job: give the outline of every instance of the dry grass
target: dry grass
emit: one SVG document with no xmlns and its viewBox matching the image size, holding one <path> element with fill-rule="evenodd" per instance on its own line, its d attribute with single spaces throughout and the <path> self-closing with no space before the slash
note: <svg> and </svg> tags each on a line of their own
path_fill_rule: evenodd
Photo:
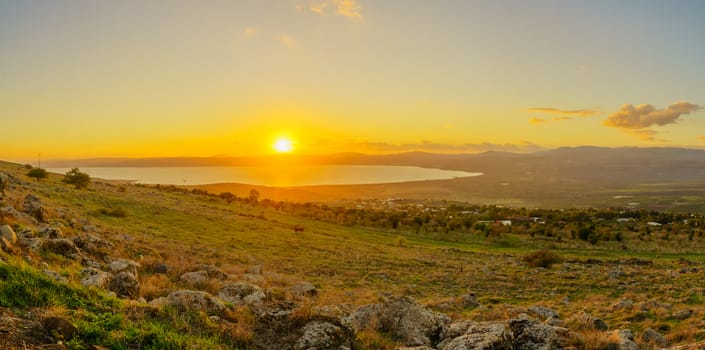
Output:
<svg viewBox="0 0 705 350">
<path fill-rule="evenodd" d="M 140 278 L 140 292 L 141 296 L 148 300 L 151 300 L 160 297 L 166 296 L 173 289 L 173 285 L 167 276 L 162 274 L 155 274 L 153 275 L 149 275 Z"/>
</svg>

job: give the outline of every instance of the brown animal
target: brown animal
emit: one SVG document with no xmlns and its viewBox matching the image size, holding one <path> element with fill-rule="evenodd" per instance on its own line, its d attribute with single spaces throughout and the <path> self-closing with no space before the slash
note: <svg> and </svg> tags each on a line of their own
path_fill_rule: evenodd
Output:
<svg viewBox="0 0 705 350">
<path fill-rule="evenodd" d="M 304 227 L 300 226 L 294 226 L 293 229 L 295 233 L 298 232 L 304 232 Z"/>
</svg>

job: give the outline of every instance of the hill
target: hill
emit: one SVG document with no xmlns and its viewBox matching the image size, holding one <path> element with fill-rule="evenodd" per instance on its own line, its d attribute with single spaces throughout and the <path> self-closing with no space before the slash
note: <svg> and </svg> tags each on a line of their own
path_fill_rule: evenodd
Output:
<svg viewBox="0 0 705 350">
<path fill-rule="evenodd" d="M 582 210 L 541 210 L 534 212 L 490 206 L 472 206 L 430 201 L 395 203 L 368 202 L 366 207 L 283 203 L 239 198 L 231 201 L 203 191 L 188 191 L 174 187 L 150 187 L 95 181 L 86 190 L 71 188 L 55 175 L 39 182 L 26 177 L 27 168 L 3 162 L 0 171 L 8 184 L 0 202 L 0 226 L 5 227 L 0 267 L 0 348 L 46 348 L 49 343 L 76 349 L 103 346 L 113 349 L 244 348 L 267 349 L 392 349 L 405 346 L 426 346 L 432 349 L 455 349 L 486 341 L 503 348 L 524 348 L 529 342 L 545 348 L 603 349 L 617 347 L 693 344 L 703 339 L 702 286 L 705 239 L 702 216 L 681 216 L 636 210 L 625 226 L 616 220 L 620 211 Z M 503 226 L 498 219 L 515 220 L 514 226 Z M 545 223 L 525 220 L 538 214 Z M 593 243 L 583 231 L 598 237 Z"/>
</svg>

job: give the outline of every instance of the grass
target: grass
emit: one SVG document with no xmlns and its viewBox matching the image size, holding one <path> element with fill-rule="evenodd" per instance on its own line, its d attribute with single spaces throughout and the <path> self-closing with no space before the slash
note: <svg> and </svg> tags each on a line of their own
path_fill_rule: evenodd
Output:
<svg viewBox="0 0 705 350">
<path fill-rule="evenodd" d="M 512 315 L 514 309 L 539 304 L 553 308 L 565 317 L 585 309 L 614 327 L 644 329 L 650 325 L 669 325 L 663 334 L 678 342 L 692 341 L 703 335 L 694 331 L 704 326 L 701 317 L 695 316 L 685 320 L 670 320 L 670 312 L 656 310 L 640 321 L 628 321 L 637 311 L 614 312 L 610 306 L 627 295 L 637 304 L 654 301 L 671 304 L 674 311 L 693 309 L 696 315 L 704 315 L 702 286 L 705 242 L 701 236 L 687 242 L 680 241 L 640 240 L 626 233 L 623 242 L 600 242 L 596 244 L 570 239 L 559 242 L 555 238 L 507 233 L 489 237 L 482 234 L 465 234 L 451 241 L 435 234 L 347 227 L 288 215 L 273 209 L 236 202 L 229 204 L 220 199 L 189 193 L 171 192 L 137 186 L 94 183 L 88 189 L 78 190 L 61 183 L 61 177 L 52 175 L 41 183 L 30 181 L 8 193 L 18 199 L 30 192 L 42 198 L 53 222 L 65 225 L 62 229 L 68 236 L 81 231 L 54 208 L 69 208 L 70 216 L 88 219 L 103 236 L 120 243 L 109 254 L 143 261 L 140 277 L 142 296 L 150 299 L 184 287 L 178 278 L 202 263 L 214 265 L 237 277 L 245 274 L 248 265 L 262 265 L 264 272 L 260 285 L 268 290 L 269 298 L 273 300 L 292 298 L 287 288 L 297 281 L 308 280 L 320 288 L 315 304 L 358 305 L 378 301 L 382 292 L 411 295 L 422 303 L 452 299 L 469 292 L 474 293 L 483 306 L 472 310 L 454 309 L 447 312 L 453 317 L 480 320 L 500 319 Z M 67 309 L 81 330 L 78 344 L 100 343 L 111 348 L 128 348 L 137 341 L 155 348 L 187 348 L 190 343 L 214 347 L 246 344 L 251 331 L 245 321 L 224 340 L 204 319 L 197 316 L 144 314 L 87 290 L 59 285 L 23 266 L 0 267 L 0 275 L 8 274 L 0 283 L 0 306 L 21 308 L 61 306 Z M 361 342 L 383 348 L 393 346 L 386 337 L 376 334 L 359 334 Z M 60 257 L 53 257 L 52 264 L 62 265 L 72 282 L 77 282 L 77 267 Z M 694 261 L 699 272 L 680 274 L 675 263 L 679 257 Z M 527 265 L 525 257 L 541 249 L 560 255 L 562 262 L 542 252 Z M 625 263 L 630 258 L 649 259 L 653 265 L 644 266 Z M 585 348 L 600 348 L 602 340 L 587 337 Z M 169 267 L 167 274 L 157 274 L 152 267 L 162 262 Z M 128 215 L 109 215 L 108 208 L 123 208 Z M 610 280 L 610 272 L 618 268 L 625 276 Z M 306 231 L 293 233 L 293 226 L 302 226 Z M 10 280 L 28 281 L 25 287 Z M 597 259 L 599 263 L 586 263 L 586 259 Z M 12 167 L 3 165 L 3 170 L 14 171 Z M 248 319 L 241 311 L 236 317 Z"/>
</svg>

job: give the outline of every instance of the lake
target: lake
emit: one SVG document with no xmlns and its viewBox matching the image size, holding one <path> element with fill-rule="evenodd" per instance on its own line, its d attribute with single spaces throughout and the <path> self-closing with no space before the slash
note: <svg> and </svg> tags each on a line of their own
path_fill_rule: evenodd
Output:
<svg viewBox="0 0 705 350">
<path fill-rule="evenodd" d="M 423 168 L 410 166 L 331 165 L 316 165 L 312 166 L 246 166 L 202 167 L 88 167 L 79 169 L 94 178 L 117 180 L 128 180 L 143 184 L 198 185 L 220 183 L 237 183 L 277 187 L 294 186 L 361 184 L 388 183 L 427 180 L 451 179 L 461 177 L 479 176 L 481 173 Z M 71 169 L 65 168 L 46 168 L 50 172 L 64 174 Z"/>
</svg>

